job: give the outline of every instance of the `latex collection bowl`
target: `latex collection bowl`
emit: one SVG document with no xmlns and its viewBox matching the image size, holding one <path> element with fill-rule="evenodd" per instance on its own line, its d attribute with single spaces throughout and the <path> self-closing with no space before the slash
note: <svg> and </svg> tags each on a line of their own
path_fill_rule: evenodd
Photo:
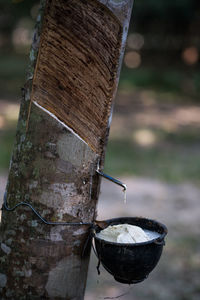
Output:
<svg viewBox="0 0 200 300">
<path fill-rule="evenodd" d="M 96 224 L 94 231 L 94 239 L 95 243 L 96 253 L 100 261 L 104 267 L 108 272 L 114 276 L 115 280 L 122 283 L 131 284 L 140 282 L 147 278 L 149 274 L 155 267 L 160 259 L 165 242 L 164 239 L 167 233 L 167 229 L 166 226 L 154 220 L 144 218 L 136 217 L 123 217 L 103 221 L 106 225 L 129 224 L 138 226 L 144 229 L 159 233 L 159 237 L 146 242 L 129 244 L 131 243 L 123 244 L 125 243 L 117 243 L 106 241 L 97 237 L 96 233 L 100 232 L 103 229 Z"/>
</svg>

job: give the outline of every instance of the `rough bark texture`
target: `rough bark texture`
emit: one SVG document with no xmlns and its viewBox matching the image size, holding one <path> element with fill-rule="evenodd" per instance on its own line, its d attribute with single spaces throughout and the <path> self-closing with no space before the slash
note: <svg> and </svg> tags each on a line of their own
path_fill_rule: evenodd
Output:
<svg viewBox="0 0 200 300">
<path fill-rule="evenodd" d="M 99 1 L 89 0 L 85 1 L 71 0 L 43 0 L 42 2 L 30 55 L 31 62 L 22 100 L 16 139 L 5 196 L 10 207 L 21 201 L 29 202 L 48 220 L 54 221 L 77 222 L 92 222 L 96 216 L 96 206 L 100 183 L 96 172 L 97 164 L 103 165 L 105 147 L 108 134 L 112 103 L 118 80 L 120 66 L 132 4 L 132 0 L 116 1 Z M 21 206 L 11 213 L 3 210 L 0 231 L 0 299 L 58 299 L 83 299 L 90 251 L 90 246 L 82 257 L 83 249 L 89 233 L 89 225 L 56 226 L 43 224 L 31 211 L 28 207 Z"/>
</svg>

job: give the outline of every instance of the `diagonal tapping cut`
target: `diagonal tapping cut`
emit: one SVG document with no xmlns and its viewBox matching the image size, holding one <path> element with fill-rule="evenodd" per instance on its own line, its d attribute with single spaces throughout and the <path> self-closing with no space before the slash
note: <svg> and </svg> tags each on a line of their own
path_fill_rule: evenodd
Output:
<svg viewBox="0 0 200 300">
<path fill-rule="evenodd" d="M 60 120 L 52 113 L 40 105 L 36 102 L 34 101 L 33 103 L 42 110 L 53 118 L 58 122 L 69 131 L 75 136 L 79 139 L 84 143 L 87 145 L 89 145 L 75 132 L 74 131 L 71 127 L 67 126 L 65 123 Z"/>
</svg>

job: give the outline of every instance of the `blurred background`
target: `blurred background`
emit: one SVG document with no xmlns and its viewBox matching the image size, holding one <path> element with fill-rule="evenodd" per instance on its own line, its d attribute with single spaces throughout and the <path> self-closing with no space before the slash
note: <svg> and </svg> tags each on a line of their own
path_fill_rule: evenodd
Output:
<svg viewBox="0 0 200 300">
<path fill-rule="evenodd" d="M 101 276 L 97 275 L 96 268 L 97 260 L 92 253 L 85 298 L 86 300 L 119 298 L 125 300 L 140 300 L 144 299 L 165 300 L 200 300 L 200 240 L 199 236 L 200 214 L 200 98 L 200 2 L 196 0 L 135 0 L 117 96 L 106 157 L 105 172 L 120 179 L 128 185 L 127 204 L 123 204 L 123 194 L 119 187 L 103 180 L 98 208 L 98 220 L 120 216 L 142 216 L 157 219 L 167 225 L 169 232 L 163 255 L 158 266 L 145 282 L 130 287 L 118 283 L 101 268 Z M 30 0 L 0 0 L 0 200 L 2 198 L 5 187 L 16 127 L 20 102 L 21 90 L 25 81 L 30 45 L 38 8 L 38 1 Z"/>
</svg>

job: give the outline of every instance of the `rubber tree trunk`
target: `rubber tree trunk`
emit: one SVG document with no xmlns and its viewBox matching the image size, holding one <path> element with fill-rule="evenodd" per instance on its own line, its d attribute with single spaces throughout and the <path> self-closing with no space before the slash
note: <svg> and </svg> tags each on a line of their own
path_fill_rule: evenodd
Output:
<svg viewBox="0 0 200 300">
<path fill-rule="evenodd" d="M 132 0 L 46 0 L 42 0 L 30 55 L 30 66 L 23 93 L 16 138 L 5 196 L 9 208 L 22 201 L 30 203 L 44 218 L 51 221 L 66 222 L 93 222 L 96 217 L 96 206 L 99 192 L 100 180 L 96 172 L 98 163 L 103 168 L 104 155 L 112 111 L 113 99 L 116 91 L 132 5 Z M 0 231 L 1 244 L 0 251 L 0 299 L 13 299 L 17 300 L 28 299 L 83 299 L 86 281 L 90 250 L 90 243 L 82 258 L 84 246 L 89 234 L 89 225 L 56 226 L 43 224 L 27 206 L 20 206 L 12 212 L 3 209 Z"/>
</svg>

